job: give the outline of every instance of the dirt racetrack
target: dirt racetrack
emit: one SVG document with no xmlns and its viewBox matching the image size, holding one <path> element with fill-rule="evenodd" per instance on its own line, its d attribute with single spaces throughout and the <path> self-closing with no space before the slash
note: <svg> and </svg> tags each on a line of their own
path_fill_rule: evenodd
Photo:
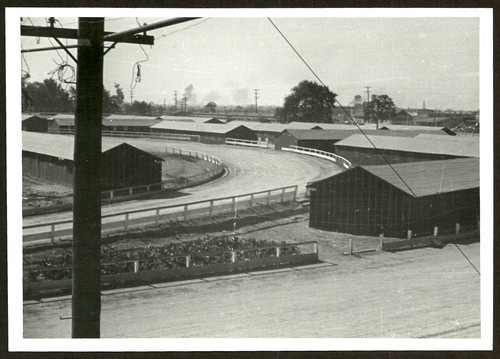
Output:
<svg viewBox="0 0 500 359">
<path fill-rule="evenodd" d="M 341 171 L 339 167 L 332 163 L 322 159 L 270 149 L 262 149 L 221 145 L 209 145 L 191 142 L 174 142 L 134 139 L 104 138 L 103 141 L 120 143 L 125 141 L 142 149 L 154 152 L 164 151 L 166 146 L 174 147 L 206 153 L 218 157 L 228 169 L 226 175 L 210 183 L 168 194 L 163 194 L 153 198 L 118 203 L 109 205 L 105 204 L 102 208 L 102 215 L 117 212 L 190 202 L 253 192 L 293 185 L 299 185 L 299 196 L 303 196 L 306 184 L 311 181 L 327 177 Z M 63 212 L 24 218 L 23 225 L 28 225 L 67 220 L 72 218 L 72 212 Z"/>
</svg>

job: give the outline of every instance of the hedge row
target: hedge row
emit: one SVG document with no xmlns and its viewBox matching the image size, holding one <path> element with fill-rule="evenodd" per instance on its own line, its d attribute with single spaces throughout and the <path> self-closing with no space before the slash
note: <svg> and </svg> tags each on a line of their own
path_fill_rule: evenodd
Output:
<svg viewBox="0 0 500 359">
<path fill-rule="evenodd" d="M 146 247 L 120 251 L 107 247 L 101 247 L 101 274 L 114 274 L 130 272 L 134 272 L 134 263 L 129 261 L 139 260 L 139 270 L 144 271 L 186 267 L 186 256 L 191 255 L 191 266 L 200 266 L 218 263 L 226 263 L 231 261 L 231 253 L 219 253 L 224 252 L 236 251 L 236 257 L 237 261 L 251 260 L 276 256 L 275 248 L 258 249 L 259 247 L 276 246 L 280 244 L 282 255 L 300 254 L 298 246 L 288 245 L 284 242 L 279 243 L 274 241 L 257 240 L 253 238 L 243 238 L 232 236 L 207 236 L 203 238 L 186 242 L 169 244 L 159 247 Z M 69 252 L 63 255 L 42 257 L 29 264 L 29 268 L 25 268 L 24 277 L 25 282 L 66 279 L 71 278 L 71 264 L 72 256 Z"/>
</svg>

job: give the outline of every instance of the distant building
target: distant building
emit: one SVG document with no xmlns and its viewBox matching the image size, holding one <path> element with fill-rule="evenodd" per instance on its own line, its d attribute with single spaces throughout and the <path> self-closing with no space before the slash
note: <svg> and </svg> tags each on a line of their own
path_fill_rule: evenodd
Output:
<svg viewBox="0 0 500 359">
<path fill-rule="evenodd" d="M 180 134 L 200 136 L 200 142 L 211 144 L 224 144 L 227 137 L 228 138 L 233 138 L 247 140 L 257 141 L 257 136 L 254 131 L 245 126 L 230 122 L 226 124 L 202 123 L 182 122 L 166 121 L 162 121 L 155 125 L 151 126 L 151 130 L 155 132 L 182 135 Z"/>
<path fill-rule="evenodd" d="M 462 158 L 471 157 L 479 157 L 479 141 L 469 141 L 463 137 L 453 136 L 442 136 L 435 135 L 431 138 L 391 136 L 387 136 L 373 135 L 369 136 L 370 141 L 364 136 L 360 134 L 355 134 L 345 139 L 340 141 L 335 144 L 335 153 L 340 156 L 345 158 L 350 161 L 353 165 L 382 165 L 388 162 L 392 164 L 399 163 Z M 441 139 L 446 137 L 446 141 Z M 386 131 L 388 134 L 392 131 Z"/>
<path fill-rule="evenodd" d="M 410 125 L 414 124 L 414 119 L 417 115 L 417 113 L 413 112 L 408 111 L 410 110 L 401 109 L 397 109 L 394 116 L 391 120 L 392 124 L 401 124 Z"/>
<path fill-rule="evenodd" d="M 23 114 L 22 117 L 22 130 L 24 131 L 37 132 L 47 132 L 48 128 L 48 121 L 45 117 L 33 114 Z"/>
<path fill-rule="evenodd" d="M 310 192 L 310 227 L 326 230 L 361 235 L 375 236 L 383 233 L 387 237 L 406 237 L 409 230 L 416 236 L 432 235 L 436 225 L 439 229 L 439 233 L 455 232 L 456 223 L 460 223 L 461 229 L 476 228 L 479 222 L 479 158 L 474 158 L 399 164 L 375 166 L 361 166 L 353 167 L 346 171 L 308 185 Z"/>
<path fill-rule="evenodd" d="M 146 116 L 132 115 L 110 115 L 103 118 L 102 121 L 103 130 L 112 131 L 142 132 L 149 132 L 151 126 L 161 122 L 161 120 L 157 117 Z"/>
<path fill-rule="evenodd" d="M 75 128 L 75 116 L 72 114 L 58 114 L 48 118 L 48 127 L 47 132 L 55 134 L 64 133 L 73 133 Z"/>
</svg>

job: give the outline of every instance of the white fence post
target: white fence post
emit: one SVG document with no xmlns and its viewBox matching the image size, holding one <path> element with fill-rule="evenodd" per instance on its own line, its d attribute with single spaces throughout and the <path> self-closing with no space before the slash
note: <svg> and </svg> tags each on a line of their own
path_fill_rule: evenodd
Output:
<svg viewBox="0 0 500 359">
<path fill-rule="evenodd" d="M 192 256 L 188 255 L 186 257 L 186 267 L 191 267 L 192 265 L 191 257 Z"/>
<path fill-rule="evenodd" d="M 160 209 L 156 209 L 155 214 L 155 225 L 157 226 L 159 225 L 159 221 Z"/>
<path fill-rule="evenodd" d="M 134 260 L 134 273 L 138 273 L 140 269 L 139 262 L 137 259 L 135 262 Z"/>
<path fill-rule="evenodd" d="M 379 235 L 379 250 L 382 251 L 383 251 L 383 244 L 384 234 L 382 233 L 380 234 Z"/>
<path fill-rule="evenodd" d="M 51 243 L 54 243 L 55 241 L 55 224 L 51 224 L 51 228 L 50 239 Z"/>
<path fill-rule="evenodd" d="M 349 254 L 352 254 L 353 252 L 353 242 L 352 238 L 349 238 Z"/>
<path fill-rule="evenodd" d="M 410 240 L 412 239 L 412 230 L 408 230 L 407 235 L 407 239 Z"/>
<path fill-rule="evenodd" d="M 129 217 L 129 213 L 127 213 L 125 214 L 124 229 L 127 230 L 128 228 L 128 223 Z"/>
<path fill-rule="evenodd" d="M 236 255 L 236 251 L 232 250 L 234 251 L 231 251 L 231 262 L 234 263 L 236 262 L 236 257 L 237 259 Z"/>
<path fill-rule="evenodd" d="M 277 258 L 281 257 L 281 248 L 282 247 L 278 246 L 276 248 L 276 256 Z"/>
<path fill-rule="evenodd" d="M 213 213 L 213 207 L 214 201 L 212 200 L 210 200 L 209 215 L 211 217 Z"/>
<path fill-rule="evenodd" d="M 183 213 L 184 221 L 188 220 L 187 219 L 187 216 L 188 206 L 186 203 L 184 206 L 184 215 Z"/>
<path fill-rule="evenodd" d="M 438 226 L 434 226 L 434 230 L 433 234 L 434 236 L 438 236 Z"/>
</svg>

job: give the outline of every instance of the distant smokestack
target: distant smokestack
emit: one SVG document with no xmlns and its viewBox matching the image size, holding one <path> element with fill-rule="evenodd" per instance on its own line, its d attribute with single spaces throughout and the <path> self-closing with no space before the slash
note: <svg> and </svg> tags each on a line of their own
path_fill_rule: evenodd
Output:
<svg viewBox="0 0 500 359">
<path fill-rule="evenodd" d="M 425 109 L 425 99 L 423 102 L 423 109 Z"/>
</svg>

